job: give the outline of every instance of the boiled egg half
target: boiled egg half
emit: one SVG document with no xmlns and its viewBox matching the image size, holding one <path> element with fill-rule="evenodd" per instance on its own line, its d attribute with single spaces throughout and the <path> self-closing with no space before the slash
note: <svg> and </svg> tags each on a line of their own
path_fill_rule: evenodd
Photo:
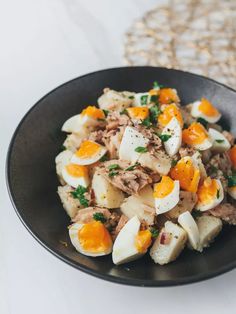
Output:
<svg viewBox="0 0 236 314">
<path fill-rule="evenodd" d="M 176 104 L 172 103 L 172 104 L 167 105 L 162 112 L 158 117 L 158 123 L 162 126 L 164 127 L 168 125 L 168 123 L 173 119 L 171 118 L 176 118 L 181 128 L 183 127 L 183 118 L 181 113 L 179 109 Z"/>
<path fill-rule="evenodd" d="M 155 201 L 155 206 L 157 215 L 164 213 L 170 210 L 176 206 L 179 201 L 179 196 L 180 188 L 179 181 L 177 180 L 173 180 L 168 176 L 162 176 L 162 178 L 160 182 L 154 185 L 154 190 L 153 194 Z"/>
<path fill-rule="evenodd" d="M 178 152 L 182 142 L 182 130 L 180 125 L 178 121 L 174 116 L 170 121 L 165 127 L 162 132 L 162 135 L 166 135 L 170 138 L 165 141 L 164 142 L 164 146 L 166 151 L 169 156 L 173 156 Z"/>
<path fill-rule="evenodd" d="M 75 188 L 76 188 L 80 185 L 84 187 L 87 187 L 89 184 L 89 178 L 88 169 L 86 166 L 82 166 L 77 164 L 70 163 L 66 165 L 65 165 L 62 170 L 62 177 L 67 184 Z"/>
<path fill-rule="evenodd" d="M 104 225 L 99 221 L 93 221 L 84 224 L 78 223 L 74 223 L 69 229 L 69 235 L 72 243 L 76 250 L 81 253 L 85 255 L 94 257 L 99 256 L 110 254 L 112 250 L 112 239 L 108 231 Z"/>
<path fill-rule="evenodd" d="M 184 143 L 190 146 L 199 150 L 206 150 L 212 146 L 212 142 L 210 137 L 207 131 L 202 124 L 201 124 L 197 122 L 193 122 L 188 128 L 183 130 L 182 134 L 182 138 L 183 142 Z"/>
<path fill-rule="evenodd" d="M 221 115 L 219 111 L 213 106 L 211 102 L 204 98 L 202 98 L 201 101 L 197 101 L 192 104 L 191 113 L 193 117 L 198 118 L 202 118 L 211 123 L 216 123 L 221 117 Z"/>
<path fill-rule="evenodd" d="M 215 207 L 222 202 L 222 201 L 224 197 L 224 193 L 222 185 L 220 180 L 216 179 L 212 179 L 208 176 L 204 181 L 199 187 L 197 193 L 198 201 L 196 205 L 196 209 L 202 211 L 206 211 Z"/>
<path fill-rule="evenodd" d="M 212 141 L 212 145 L 211 150 L 216 153 L 222 153 L 230 149 L 231 146 L 229 142 L 223 134 L 216 130 L 212 128 L 209 128 L 208 132 L 210 136 Z"/>
<path fill-rule="evenodd" d="M 80 146 L 78 150 L 73 155 L 71 159 L 71 162 L 79 165 L 88 165 L 92 164 L 96 162 L 103 156 L 106 154 L 107 150 L 105 147 L 95 142 L 89 140 L 85 140 Z"/>
<path fill-rule="evenodd" d="M 129 220 L 121 230 L 118 235 L 114 243 L 113 248 L 112 257 L 114 264 L 118 265 L 124 263 L 132 261 L 142 256 L 146 253 L 148 248 L 151 244 L 151 233 L 148 229 L 140 231 L 140 222 L 137 216 L 135 216 Z"/>
</svg>

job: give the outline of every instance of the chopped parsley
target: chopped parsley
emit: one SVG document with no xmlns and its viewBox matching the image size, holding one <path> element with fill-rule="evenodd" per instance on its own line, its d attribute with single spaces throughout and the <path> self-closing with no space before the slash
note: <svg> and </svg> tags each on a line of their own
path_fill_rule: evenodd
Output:
<svg viewBox="0 0 236 314">
<path fill-rule="evenodd" d="M 61 147 L 61 151 L 67 150 L 66 149 L 66 148 L 63 144 Z"/>
<path fill-rule="evenodd" d="M 108 160 L 108 157 L 105 153 L 105 155 L 101 157 L 99 161 L 104 162 Z"/>
<path fill-rule="evenodd" d="M 183 128 L 183 129 L 187 129 L 188 128 L 188 124 L 186 123 L 184 123 Z"/>
<path fill-rule="evenodd" d="M 79 199 L 81 205 L 87 207 L 89 203 L 87 199 L 85 198 L 84 193 L 87 192 L 87 188 L 83 187 L 84 186 L 79 185 L 75 190 L 71 192 L 71 194 L 74 198 Z"/>
<path fill-rule="evenodd" d="M 194 219 L 195 218 L 201 217 L 202 213 L 202 212 L 198 210 L 195 210 L 191 213 Z"/>
<path fill-rule="evenodd" d="M 169 134 L 160 134 L 162 135 L 158 135 L 162 142 L 167 142 L 171 137 L 171 135 Z"/>
<path fill-rule="evenodd" d="M 150 95 L 142 95 L 140 98 L 141 106 L 143 106 L 147 105 L 148 96 Z"/>
<path fill-rule="evenodd" d="M 108 116 L 109 112 L 108 110 L 103 109 L 103 112 L 106 118 Z"/>
<path fill-rule="evenodd" d="M 177 166 L 176 165 L 178 161 L 174 159 L 171 161 L 171 167 Z"/>
<path fill-rule="evenodd" d="M 157 118 L 160 114 L 161 112 L 159 106 L 156 104 L 157 105 L 153 105 L 149 110 L 150 114 L 150 121 L 153 123 L 157 123 Z"/>
<path fill-rule="evenodd" d="M 206 129 L 208 125 L 208 122 L 203 118 L 199 117 L 198 119 L 197 117 L 197 122 L 201 123 Z"/>
<path fill-rule="evenodd" d="M 135 97 L 131 95 L 132 96 L 127 97 L 130 99 L 134 99 Z"/>
<path fill-rule="evenodd" d="M 124 108 L 121 112 L 120 110 L 120 114 L 124 114 L 128 115 L 128 111 L 125 109 Z"/>
<path fill-rule="evenodd" d="M 145 147 L 139 146 L 136 148 L 135 147 L 135 152 L 141 153 L 145 153 L 149 150 Z"/>
<path fill-rule="evenodd" d="M 98 121 L 105 121 L 105 119 L 101 118 L 97 118 Z"/>
<path fill-rule="evenodd" d="M 236 175 L 234 174 L 231 176 L 229 176 L 227 177 L 228 181 L 228 187 L 232 187 L 236 186 Z"/>
<path fill-rule="evenodd" d="M 217 189 L 217 195 L 216 193 L 217 199 L 219 199 L 220 195 L 220 191 L 221 190 Z"/>
<path fill-rule="evenodd" d="M 108 175 L 110 176 L 108 177 L 113 177 L 119 173 L 118 171 L 111 170 Z"/>
<path fill-rule="evenodd" d="M 150 127 L 152 123 L 151 124 L 150 117 L 148 117 L 144 119 L 141 124 L 147 127 Z"/>
<path fill-rule="evenodd" d="M 156 95 L 151 95 L 150 100 L 150 102 L 158 103 L 158 96 Z"/>
<path fill-rule="evenodd" d="M 219 143 L 223 143 L 224 141 L 224 139 L 216 139 L 215 142 Z"/>
<path fill-rule="evenodd" d="M 156 81 L 153 82 L 153 86 L 154 90 L 156 88 L 163 88 L 163 85 L 160 84 Z"/>
<path fill-rule="evenodd" d="M 97 212 L 93 214 L 93 219 L 97 221 L 99 221 L 103 223 L 104 223 L 108 220 L 104 217 L 104 214 L 100 212 Z"/>
<path fill-rule="evenodd" d="M 130 166 L 125 169 L 127 171 L 131 171 L 135 169 L 135 168 L 140 164 L 136 162 L 135 164 Z"/>
<path fill-rule="evenodd" d="M 210 173 L 213 173 L 211 174 L 216 173 L 217 173 L 218 169 L 213 165 L 210 165 L 209 169 Z"/>
<path fill-rule="evenodd" d="M 155 228 L 153 227 L 149 229 L 153 238 L 154 238 L 158 237 L 159 233 L 159 231 Z"/>
<path fill-rule="evenodd" d="M 117 164 L 112 164 L 108 166 L 109 171 L 112 170 L 120 169 L 120 166 Z"/>
</svg>

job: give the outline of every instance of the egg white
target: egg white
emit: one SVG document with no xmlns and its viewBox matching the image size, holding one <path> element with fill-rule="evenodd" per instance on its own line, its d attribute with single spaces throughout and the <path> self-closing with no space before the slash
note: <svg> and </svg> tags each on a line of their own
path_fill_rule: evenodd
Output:
<svg viewBox="0 0 236 314">
<path fill-rule="evenodd" d="M 194 219 L 189 211 L 187 211 L 179 215 L 178 220 L 178 222 L 181 226 L 187 233 L 189 242 L 192 247 L 192 248 L 196 250 L 198 248 L 200 239 L 199 231 L 196 223 Z"/>
<path fill-rule="evenodd" d="M 72 152 L 68 150 L 64 150 L 56 156 L 55 160 L 56 166 L 56 171 L 59 177 L 62 177 L 62 169 L 67 165 L 70 163 L 73 154 Z"/>
<path fill-rule="evenodd" d="M 212 145 L 211 150 L 216 153 L 222 153 L 230 149 L 231 146 L 229 142 L 223 134 L 216 130 L 210 127 L 208 131 L 212 141 Z M 217 142 L 217 140 L 223 141 L 221 143 Z"/>
<path fill-rule="evenodd" d="M 89 165 L 94 163 L 98 161 L 102 157 L 106 154 L 107 150 L 104 146 L 100 145 L 99 151 L 95 154 L 88 158 L 81 158 L 76 155 L 76 153 L 72 155 L 71 162 L 80 165 Z"/>
<path fill-rule="evenodd" d="M 217 196 L 214 197 L 210 203 L 206 204 L 198 202 L 195 207 L 197 210 L 202 211 L 206 211 L 211 209 L 215 207 L 221 203 L 224 197 L 224 193 L 222 185 L 220 180 L 216 179 L 218 185 L 219 193 L 219 198 L 217 198 Z"/>
<path fill-rule="evenodd" d="M 101 121 L 97 119 L 95 119 L 85 114 L 85 115 L 78 114 L 78 115 L 73 116 L 67 120 L 65 122 L 62 127 L 62 131 L 69 133 L 78 133 L 86 136 L 89 132 L 92 129 L 97 126 L 101 124 Z"/>
<path fill-rule="evenodd" d="M 206 115 L 199 110 L 199 106 L 201 103 L 201 101 L 194 101 L 196 102 L 192 103 L 191 111 L 191 115 L 196 118 L 202 118 L 211 123 L 215 123 L 216 122 L 221 118 L 221 114 L 211 117 Z"/>
<path fill-rule="evenodd" d="M 141 100 L 142 96 L 147 96 L 147 101 L 145 105 L 147 105 L 150 101 L 150 94 L 147 92 L 143 92 L 145 93 L 136 93 L 134 96 L 133 106 L 138 106 L 138 107 L 142 106 Z"/>
<path fill-rule="evenodd" d="M 175 207 L 178 203 L 180 198 L 179 197 L 180 187 L 179 182 L 180 181 L 176 180 L 174 182 L 174 187 L 172 191 L 166 196 L 163 198 L 156 198 L 154 195 L 155 201 L 155 206 L 157 215 L 167 212 Z"/>
<path fill-rule="evenodd" d="M 173 156 L 178 152 L 182 142 L 182 130 L 180 125 L 178 121 L 175 117 L 173 117 L 170 122 L 166 125 L 162 132 L 162 135 L 166 134 L 171 136 L 165 143 L 164 141 L 164 146 L 166 151 L 169 156 Z"/>
<path fill-rule="evenodd" d="M 202 151 L 206 150 L 212 147 L 212 142 L 210 137 L 208 133 L 208 137 L 204 139 L 201 143 L 197 144 L 193 144 L 192 147 L 194 147 L 194 148 L 199 150 Z"/>
<path fill-rule="evenodd" d="M 139 252 L 135 245 L 135 239 L 139 231 L 140 227 L 140 222 L 137 216 L 135 216 L 129 220 L 121 230 L 118 235 L 114 243 L 112 255 L 113 263 L 117 265 L 128 262 L 132 261 L 140 257 L 144 254 Z"/>
<path fill-rule="evenodd" d="M 75 188 L 76 188 L 80 185 L 84 187 L 88 187 L 89 183 L 89 179 L 88 175 L 79 177 L 76 177 L 69 174 L 65 165 L 65 167 L 62 168 L 62 177 L 67 184 Z"/>
<path fill-rule="evenodd" d="M 191 157 L 191 159 L 195 168 L 200 170 L 201 179 L 205 179 L 207 177 L 207 173 L 204 165 L 202 161 L 201 155 L 198 151 L 194 153 Z"/>
<path fill-rule="evenodd" d="M 98 253 L 91 252 L 85 251 L 82 247 L 80 243 L 79 236 L 79 230 L 85 225 L 80 223 L 79 223 L 75 223 L 69 227 L 69 233 L 70 239 L 72 243 L 76 250 L 84 255 L 93 257 L 107 255 L 111 253 L 112 249 L 112 243 L 111 245 L 106 251 Z"/>
<path fill-rule="evenodd" d="M 119 157 L 120 159 L 129 161 L 133 163 L 137 162 L 141 154 L 134 150 L 138 147 L 147 147 L 149 140 L 146 138 L 139 132 L 134 128 L 129 126 L 127 126 L 124 132 L 120 146 L 119 151 Z"/>
</svg>

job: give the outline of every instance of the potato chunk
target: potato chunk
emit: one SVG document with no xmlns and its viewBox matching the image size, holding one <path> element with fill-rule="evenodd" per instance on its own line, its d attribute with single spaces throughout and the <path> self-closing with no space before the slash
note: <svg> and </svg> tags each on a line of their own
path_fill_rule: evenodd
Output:
<svg viewBox="0 0 236 314">
<path fill-rule="evenodd" d="M 209 245 L 215 238 L 218 235 L 222 228 L 222 223 L 221 219 L 211 216 L 202 216 L 198 218 L 197 219 L 197 224 L 199 231 L 200 236 L 200 240 L 199 245 L 197 250 L 201 252 L 202 252 L 204 248 L 208 247 Z"/>
<path fill-rule="evenodd" d="M 150 251 L 150 255 L 154 262 L 163 265 L 173 261 L 177 258 L 183 249 L 187 240 L 187 232 L 176 224 L 172 223 L 171 221 L 167 221 L 161 231 L 159 235 L 155 241 Z M 163 237 L 165 237 L 165 235 L 169 237 L 169 239 L 168 243 L 163 243 Z"/>
<path fill-rule="evenodd" d="M 97 205 L 108 208 L 119 208 L 124 199 L 124 195 L 122 191 L 112 185 L 104 176 L 99 173 L 99 171 L 95 171 L 92 181 L 92 188 L 94 192 L 95 198 Z"/>
</svg>

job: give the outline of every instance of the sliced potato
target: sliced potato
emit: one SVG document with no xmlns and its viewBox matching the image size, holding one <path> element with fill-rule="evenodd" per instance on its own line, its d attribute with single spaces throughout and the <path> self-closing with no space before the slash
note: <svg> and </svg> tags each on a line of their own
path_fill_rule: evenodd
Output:
<svg viewBox="0 0 236 314">
<path fill-rule="evenodd" d="M 200 236 L 200 240 L 199 245 L 197 250 L 201 252 L 202 252 L 204 248 L 208 247 L 209 245 L 215 238 L 218 235 L 222 228 L 222 223 L 221 219 L 211 216 L 202 216 L 197 218 L 197 220 L 196 220 Z"/>
<path fill-rule="evenodd" d="M 92 188 L 94 192 L 95 198 L 97 205 L 102 206 L 108 208 L 119 208 L 124 199 L 124 195 L 122 191 L 115 187 L 103 176 L 98 172 L 100 171 L 95 171 L 92 181 Z"/>
<path fill-rule="evenodd" d="M 146 167 L 162 175 L 167 175 L 170 170 L 171 166 L 171 160 L 168 155 L 161 151 L 159 151 L 155 156 L 149 153 L 149 152 L 141 154 L 138 160 L 139 163 L 144 167 Z"/>
<path fill-rule="evenodd" d="M 75 199 L 71 194 L 71 192 L 74 190 L 68 185 L 64 185 L 66 186 L 59 186 L 58 189 L 58 194 L 61 200 L 63 206 L 65 210 L 70 217 L 70 218 L 74 218 L 81 207 L 81 205 L 78 199 Z"/>
<path fill-rule="evenodd" d="M 145 220 L 148 225 L 152 225 L 154 222 L 155 213 L 155 209 L 141 202 L 139 197 L 135 196 L 131 196 L 127 198 L 126 198 L 122 204 L 120 208 L 122 213 L 130 219 L 135 216 L 136 216 L 141 220 Z"/>
<path fill-rule="evenodd" d="M 139 201 L 151 207 L 155 208 L 155 200 L 153 196 L 153 190 L 151 186 L 152 185 L 148 185 L 146 186 L 142 189 L 140 190 L 138 195 L 136 196 L 141 200 Z"/>
<path fill-rule="evenodd" d="M 165 213 L 166 216 L 170 219 L 178 219 L 179 215 L 187 211 L 191 212 L 193 209 L 197 201 L 197 198 L 196 193 L 194 193 L 187 191 L 180 191 L 180 200 L 178 204 L 171 210 Z"/>
<path fill-rule="evenodd" d="M 73 155 L 71 151 L 68 150 L 64 150 L 56 156 L 55 160 L 56 166 L 56 172 L 60 181 L 60 183 L 64 185 L 65 183 L 65 182 L 62 177 L 62 170 L 64 167 L 65 166 L 70 163 L 72 155 Z"/>
<path fill-rule="evenodd" d="M 162 228 L 160 233 L 158 237 L 155 241 L 150 251 L 150 255 L 154 262 L 163 265 L 173 261 L 177 258 L 183 249 L 187 240 L 187 234 L 185 230 L 180 227 L 176 224 L 172 223 L 171 221 L 167 221 L 165 224 L 164 228 Z M 170 238 L 169 243 L 163 244 L 161 244 L 161 240 L 163 236 L 163 233 L 169 234 Z"/>
<path fill-rule="evenodd" d="M 101 109 L 110 110 L 114 110 L 121 111 L 126 108 L 132 105 L 133 101 L 132 97 L 136 94 L 131 92 L 125 91 L 120 92 L 106 88 L 104 90 L 104 94 L 101 95 L 98 99 L 98 104 Z"/>
<path fill-rule="evenodd" d="M 72 133 L 68 135 L 67 135 L 66 139 L 63 144 L 66 148 L 66 149 L 71 151 L 74 152 L 78 149 L 82 141 L 85 137 L 85 135 L 83 134 L 76 133 Z"/>
</svg>

